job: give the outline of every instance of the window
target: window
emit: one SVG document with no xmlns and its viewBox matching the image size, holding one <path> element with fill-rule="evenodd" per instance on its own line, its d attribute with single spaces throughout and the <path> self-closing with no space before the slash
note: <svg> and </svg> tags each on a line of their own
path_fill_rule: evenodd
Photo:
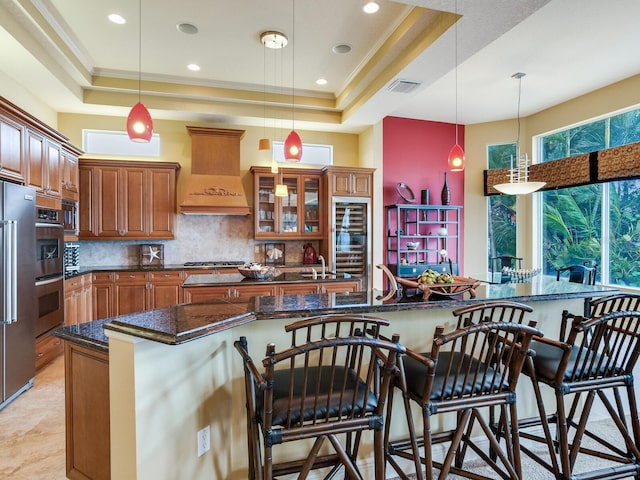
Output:
<svg viewBox="0 0 640 480">
<path fill-rule="evenodd" d="M 489 223 L 488 228 L 488 260 L 489 270 L 492 270 L 492 259 L 501 256 L 516 256 L 516 226 L 517 222 L 516 205 L 516 197 L 512 195 L 497 195 L 489 197 L 488 212 Z M 511 157 L 516 155 L 516 143 L 499 145 L 488 146 L 488 169 L 510 168 Z"/>
<path fill-rule="evenodd" d="M 598 281 L 603 283 L 624 286 L 640 287 L 640 180 L 626 180 L 608 183 L 581 186 L 542 192 L 542 253 L 543 271 L 547 274 L 555 274 L 555 268 L 594 261 L 598 263 Z M 539 139 L 542 163 L 582 153 L 586 153 L 640 141 L 640 109 L 630 111 L 543 136 Z"/>
</svg>

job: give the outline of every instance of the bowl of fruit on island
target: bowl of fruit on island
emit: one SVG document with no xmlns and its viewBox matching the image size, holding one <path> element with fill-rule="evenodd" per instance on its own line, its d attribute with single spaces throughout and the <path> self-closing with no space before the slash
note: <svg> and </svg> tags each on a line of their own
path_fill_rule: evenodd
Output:
<svg viewBox="0 0 640 480">
<path fill-rule="evenodd" d="M 396 277 L 397 283 L 404 286 L 404 294 L 407 295 L 407 287 L 416 289 L 422 292 L 423 299 L 427 299 L 433 295 L 447 296 L 448 297 L 459 295 L 469 292 L 470 298 L 475 298 L 475 289 L 481 283 L 475 279 L 449 274 L 451 273 L 437 272 L 431 269 L 427 269 L 420 274 L 415 280 L 406 278 Z"/>
</svg>

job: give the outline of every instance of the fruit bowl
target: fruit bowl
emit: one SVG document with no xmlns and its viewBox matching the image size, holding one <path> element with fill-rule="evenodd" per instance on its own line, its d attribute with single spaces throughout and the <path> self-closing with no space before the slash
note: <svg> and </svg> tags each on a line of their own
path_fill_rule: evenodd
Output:
<svg viewBox="0 0 640 480">
<path fill-rule="evenodd" d="M 244 266 L 238 267 L 238 271 L 245 277 L 250 279 L 263 280 L 271 280 L 280 274 L 279 270 L 273 267 L 267 266 L 263 266 L 259 264 L 245 264 Z"/>
</svg>

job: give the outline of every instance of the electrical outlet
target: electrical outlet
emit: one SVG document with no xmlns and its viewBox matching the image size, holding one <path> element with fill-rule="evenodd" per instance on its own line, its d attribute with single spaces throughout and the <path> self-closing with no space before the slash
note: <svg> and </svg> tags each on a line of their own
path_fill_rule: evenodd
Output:
<svg viewBox="0 0 640 480">
<path fill-rule="evenodd" d="M 210 450 L 210 428 L 211 427 L 207 426 L 197 432 L 197 449 L 199 458 L 205 453 Z"/>
</svg>

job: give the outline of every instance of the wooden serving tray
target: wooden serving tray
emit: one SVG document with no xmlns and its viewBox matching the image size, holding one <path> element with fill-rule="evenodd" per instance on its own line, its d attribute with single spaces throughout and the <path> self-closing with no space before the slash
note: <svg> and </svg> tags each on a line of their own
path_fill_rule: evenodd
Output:
<svg viewBox="0 0 640 480">
<path fill-rule="evenodd" d="M 448 284 L 433 284 L 429 285 L 420 283 L 415 279 L 411 279 L 394 276 L 388 268 L 384 265 L 377 265 L 389 278 L 391 285 L 391 291 L 383 299 L 387 299 L 394 295 L 401 287 L 397 286 L 402 285 L 403 296 L 407 296 L 407 289 L 415 289 L 422 292 L 423 299 L 427 300 L 433 295 L 449 297 L 463 294 L 469 292 L 470 298 L 475 298 L 476 294 L 475 289 L 480 285 L 481 281 L 471 278 L 453 275 L 454 283 Z"/>
<path fill-rule="evenodd" d="M 460 276 L 453 275 L 454 283 L 446 284 L 431 284 L 429 285 L 420 283 L 416 280 L 396 277 L 396 282 L 399 284 L 409 288 L 414 288 L 423 292 L 423 299 L 426 300 L 430 298 L 433 294 L 450 297 L 469 292 L 471 298 L 475 298 L 476 294 L 475 289 L 479 286 L 480 282 L 474 279 Z M 406 288 L 403 289 L 406 295 Z"/>
</svg>

